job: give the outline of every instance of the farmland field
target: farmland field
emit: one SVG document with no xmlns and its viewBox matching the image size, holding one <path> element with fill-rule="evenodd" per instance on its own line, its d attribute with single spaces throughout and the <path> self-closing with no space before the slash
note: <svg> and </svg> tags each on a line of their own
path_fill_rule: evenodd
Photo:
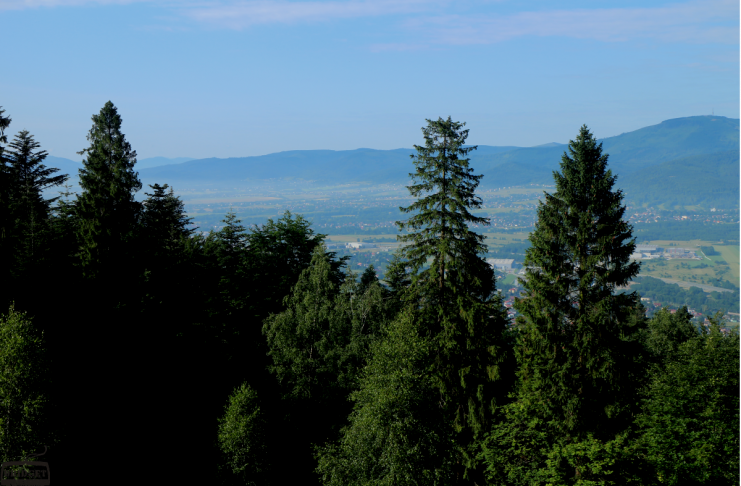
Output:
<svg viewBox="0 0 741 486">
<path fill-rule="evenodd" d="M 738 284 L 739 276 L 740 254 L 739 256 L 740 247 L 737 245 L 730 245 L 726 246 L 715 246 L 716 251 L 718 251 L 730 267 L 731 274 L 735 277 L 737 285 Z"/>
</svg>

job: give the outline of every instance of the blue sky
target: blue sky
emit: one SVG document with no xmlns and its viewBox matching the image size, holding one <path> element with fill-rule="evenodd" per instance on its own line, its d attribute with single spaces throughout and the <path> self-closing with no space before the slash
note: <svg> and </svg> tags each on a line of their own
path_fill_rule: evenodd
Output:
<svg viewBox="0 0 741 486">
<path fill-rule="evenodd" d="M 234 157 L 301 149 L 400 148 L 420 143 L 425 118 L 450 117 L 467 123 L 474 144 L 531 146 L 554 141 L 566 143 L 585 122 L 598 137 L 612 136 L 676 117 L 710 114 L 739 118 L 739 6 L 736 0 L 711 0 L 680 2 L 621 1 L 393 0 L 276 1 L 262 0 L 0 0 L 3 72 L 0 78 L 0 104 L 13 119 L 10 134 L 27 128 L 50 154 L 79 160 L 76 152 L 85 147 L 91 118 L 110 98 L 124 118 L 124 131 L 140 157 Z"/>
</svg>

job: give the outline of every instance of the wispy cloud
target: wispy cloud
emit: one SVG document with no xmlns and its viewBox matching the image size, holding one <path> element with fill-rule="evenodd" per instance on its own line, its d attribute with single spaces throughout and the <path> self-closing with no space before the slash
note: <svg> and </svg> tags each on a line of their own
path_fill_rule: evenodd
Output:
<svg viewBox="0 0 741 486">
<path fill-rule="evenodd" d="M 0 11 L 5 10 L 17 10 L 41 8 L 56 7 L 69 7 L 98 4 L 99 5 L 120 5 L 151 0 L 0 0 Z"/>
<path fill-rule="evenodd" d="M 316 1 L 255 0 L 251 1 L 237 1 L 225 3 L 205 5 L 185 10 L 185 15 L 195 20 L 237 29 L 260 24 L 289 24 L 311 22 L 318 22 L 345 19 L 414 13 L 424 11 L 432 4 L 439 3 L 426 0 L 384 0 Z"/>
<path fill-rule="evenodd" d="M 489 44 L 520 37 L 540 37 L 553 36 L 604 41 L 625 41 L 640 38 L 651 38 L 667 41 L 738 43 L 739 34 L 739 3 L 734 0 L 706 0 L 649 8 L 623 8 L 601 9 L 557 10 L 518 13 L 509 15 L 467 16 L 447 15 L 413 19 L 406 22 L 406 26 L 424 34 L 432 43 L 455 44 Z"/>
<path fill-rule="evenodd" d="M 616 42 L 644 38 L 673 42 L 738 44 L 739 34 L 739 5 L 737 0 L 696 0 L 657 7 L 633 8 L 557 9 L 498 15 L 491 12 L 491 1 L 465 1 L 468 11 L 476 10 L 475 5 L 489 4 L 485 12 L 462 15 L 441 13 L 461 4 L 447 0 L 157 0 L 0 0 L 0 10 L 92 5 L 123 4 L 146 2 L 173 10 L 178 15 L 200 23 L 220 28 L 241 29 L 257 25 L 312 23 L 385 16 L 403 16 L 396 25 L 398 34 L 405 37 L 371 45 L 373 51 L 396 50 L 415 50 L 433 45 L 491 44 L 521 37 L 561 37 Z"/>
</svg>

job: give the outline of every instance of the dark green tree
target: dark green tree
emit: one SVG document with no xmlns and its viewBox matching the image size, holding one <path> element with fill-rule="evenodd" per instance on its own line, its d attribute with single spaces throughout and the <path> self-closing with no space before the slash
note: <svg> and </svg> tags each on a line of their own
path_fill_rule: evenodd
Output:
<svg viewBox="0 0 741 486">
<path fill-rule="evenodd" d="M 3 462 L 20 460 L 30 454 L 42 451 L 45 446 L 52 446 L 56 439 L 52 429 L 53 423 L 50 416 L 48 365 L 43 334 L 35 328 L 30 318 L 24 313 L 16 311 L 12 305 L 7 314 L 0 316 L 0 458 Z"/>
<path fill-rule="evenodd" d="M 447 410 L 450 421 L 455 430 L 460 479 L 481 483 L 483 479 L 481 467 L 476 460 L 480 439 L 489 428 L 491 415 L 497 400 L 506 396 L 506 387 L 496 383 L 503 375 L 501 367 L 506 357 L 506 350 L 502 348 L 506 319 L 500 299 L 496 292 L 494 272 L 482 257 L 487 251 L 483 236 L 470 229 L 471 224 L 488 224 L 488 219 L 476 216 L 471 211 L 481 206 L 481 199 L 474 194 L 482 175 L 474 175 L 467 156 L 475 147 L 464 146 L 468 133 L 463 124 L 448 119 L 427 120 L 428 125 L 422 129 L 425 141 L 425 146 L 415 146 L 417 154 L 412 156 L 416 169 L 409 191 L 418 200 L 401 211 L 412 215 L 407 221 L 397 223 L 400 229 L 410 231 L 398 239 L 410 244 L 402 249 L 402 256 L 411 268 L 410 283 L 401 296 L 403 300 L 418 308 L 427 327 L 425 331 L 434 341 L 434 375 L 440 390 L 440 405 Z M 394 280 L 404 281 L 397 268 L 393 276 Z"/>
<path fill-rule="evenodd" d="M 692 317 L 684 306 L 678 311 L 672 315 L 667 308 L 659 309 L 647 323 L 647 327 L 644 332 L 645 336 L 645 346 L 651 355 L 655 364 L 662 368 L 667 360 L 671 360 L 681 344 L 697 336 L 698 331 L 691 321 Z"/>
<path fill-rule="evenodd" d="M 285 386 L 287 395 L 301 399 L 313 399 L 320 403 L 325 401 L 344 402 L 348 393 L 357 387 L 357 375 L 365 363 L 370 343 L 377 337 L 391 316 L 380 284 L 364 274 L 365 281 L 357 282 L 353 273 L 348 274 L 342 284 L 338 285 L 334 279 L 332 263 L 322 244 L 315 248 L 310 266 L 303 272 L 289 295 L 285 299 L 286 310 L 266 319 L 263 330 L 267 338 L 269 353 L 273 361 L 270 369 Z"/>
<path fill-rule="evenodd" d="M 637 393 L 643 372 L 641 334 L 645 321 L 637 293 L 617 293 L 617 287 L 623 286 L 638 273 L 639 265 L 629 259 L 635 245 L 629 224 L 623 220 L 622 191 L 613 189 L 616 179 L 607 168 L 607 157 L 585 125 L 561 159 L 561 172 L 554 172 L 556 192 L 545 196 L 545 201 L 538 206 L 538 219 L 530 238 L 531 246 L 526 252 L 525 297 L 516 299 L 518 340 L 516 351 L 519 367 L 515 401 L 504 410 L 502 417 L 488 438 L 486 454 L 492 481 L 525 484 L 548 482 L 606 481 L 610 484 L 628 483 L 631 477 L 623 446 L 629 438 L 625 434 L 636 411 Z"/>
<path fill-rule="evenodd" d="M 391 320 L 393 309 L 385 298 L 385 290 L 366 274 L 365 281 L 358 282 L 355 275 L 348 272 L 341 284 L 337 283 L 333 264 L 323 245 L 317 245 L 310 266 L 303 272 L 289 295 L 285 299 L 285 310 L 266 319 L 264 327 L 269 353 L 273 362 L 270 369 L 279 381 L 286 411 L 283 427 L 293 430 L 294 443 L 282 447 L 295 447 L 294 461 L 300 461 L 307 474 L 311 471 L 312 458 L 309 453 L 311 444 L 318 445 L 335 438 L 351 410 L 347 398 L 358 386 L 358 377 L 367 360 L 371 344 L 379 337 L 387 322 Z"/>
<path fill-rule="evenodd" d="M 330 486 L 455 484 L 454 457 L 450 454 L 453 436 L 445 410 L 439 406 L 439 390 L 434 376 L 429 372 L 436 345 L 431 338 L 426 336 L 426 324 L 409 308 L 399 313 L 394 321 L 390 324 L 384 337 L 373 344 L 369 363 L 362 373 L 358 390 L 352 393 L 351 398 L 355 405 L 347 426 L 342 429 L 340 440 L 320 448 L 317 472 L 322 476 L 323 484 Z"/>
<path fill-rule="evenodd" d="M 143 212 L 141 221 L 147 242 L 145 245 L 150 252 L 153 247 L 158 252 L 172 251 L 180 245 L 182 239 L 189 237 L 196 231 L 190 227 L 192 218 L 188 217 L 185 210 L 183 201 L 174 194 L 174 190 L 166 185 L 155 184 L 150 186 L 152 193 L 145 193 L 147 197 L 143 204 Z"/>
<path fill-rule="evenodd" d="M 239 478 L 238 483 L 244 485 L 263 485 L 272 483 L 268 467 L 267 434 L 270 432 L 256 391 L 246 383 L 235 389 L 230 397 L 223 416 L 219 418 L 218 435 L 218 442 L 222 457 L 222 474 L 230 479 Z"/>
<path fill-rule="evenodd" d="M 133 197 L 142 186 L 134 169 L 136 155 L 121 130 L 122 120 L 115 106 L 109 101 L 92 119 L 92 126 L 87 136 L 90 145 L 79 153 L 83 156 L 83 167 L 79 172 L 79 181 L 82 191 L 75 202 L 78 264 L 84 279 L 76 291 L 89 302 L 74 329 L 66 329 L 65 342 L 66 387 L 82 402 L 98 401 L 113 404 L 126 412 L 104 430 L 93 425 L 104 421 L 105 411 L 101 409 L 68 407 L 65 411 L 72 418 L 68 422 L 84 424 L 70 430 L 72 448 L 69 453 L 78 453 L 87 444 L 104 442 L 104 434 L 125 437 L 137 437 L 150 429 L 150 412 L 135 404 L 135 397 L 149 388 L 153 375 L 146 367 L 132 366 L 130 356 L 150 357 L 150 342 L 143 338 L 138 326 L 150 324 L 158 327 L 160 323 L 144 323 L 140 312 L 142 299 L 140 281 L 142 270 L 136 238 L 141 206 Z M 108 445 L 110 454 L 123 462 L 130 460 L 133 453 L 122 442 Z M 96 382 L 94 396 L 89 384 Z M 102 370 L 106 380 L 98 380 Z"/>
<path fill-rule="evenodd" d="M 313 231 L 309 221 L 300 215 L 294 215 L 287 211 L 278 220 L 269 219 L 265 225 L 254 225 L 246 236 L 250 254 L 248 272 L 252 279 L 250 283 L 252 291 L 251 315 L 261 323 L 269 314 L 280 312 L 283 308 L 283 300 L 289 293 L 301 274 L 309 265 L 315 247 L 323 242 L 327 235 Z M 347 258 L 335 259 L 335 252 L 327 252 L 332 268 L 332 278 L 336 285 L 340 284 L 343 278 L 342 268 Z"/>
<path fill-rule="evenodd" d="M 127 244 L 131 241 L 140 215 L 140 204 L 134 200 L 135 193 L 143 187 L 134 169 L 136 154 L 121 130 L 122 120 L 116 107 L 109 100 L 97 115 L 92 116 L 93 125 L 87 136 L 90 146 L 79 153 L 84 156 L 83 167 L 80 171 L 80 185 L 83 193 L 78 196 L 77 206 L 80 222 L 79 227 L 80 257 L 84 272 L 89 277 L 94 277 L 102 272 L 120 278 L 131 264 L 131 251 Z"/>
<path fill-rule="evenodd" d="M 625 211 L 622 190 L 613 190 L 616 178 L 607 167 L 607 155 L 584 125 L 561 160 L 561 172 L 554 172 L 556 192 L 545 196 L 545 203 L 540 202 L 535 230 L 530 235 L 531 246 L 526 252 L 525 298 L 516 299 L 515 307 L 523 316 L 518 320 L 522 341 L 520 351 L 523 392 L 539 397 L 532 402 L 538 409 L 538 415 L 552 420 L 565 432 L 611 430 L 608 424 L 614 422 L 629 405 L 635 391 L 633 362 L 640 353 L 635 336 L 645 322 L 634 317 L 640 305 L 637 293 L 617 293 L 616 288 L 627 284 L 639 271 L 639 264 L 629 259 L 635 247 L 631 226 L 623 219 Z"/>
<path fill-rule="evenodd" d="M 688 339 L 670 339 L 677 344 L 670 351 L 666 345 L 668 339 L 656 340 L 665 357 L 664 362 L 652 369 L 650 381 L 642 394 L 643 408 L 636 421 L 640 429 L 640 436 L 636 442 L 638 454 L 646 458 L 650 466 L 650 472 L 643 484 L 694 485 L 731 485 L 739 483 L 739 334 L 735 331 L 728 333 L 723 330 L 718 315 L 708 328 Z M 666 329 L 666 316 L 662 316 L 662 328 Z M 678 337 L 675 331 L 661 334 Z"/>
<path fill-rule="evenodd" d="M 54 175 L 59 169 L 46 167 L 43 162 L 48 153 L 39 149 L 40 145 L 27 130 L 23 130 L 16 135 L 9 145 L 5 153 L 5 158 L 11 182 L 10 199 L 8 209 L 13 220 L 10 230 L 14 248 L 11 250 L 15 259 L 14 266 L 16 277 L 27 276 L 32 273 L 43 259 L 49 248 L 49 221 L 52 205 L 58 198 L 45 198 L 42 191 L 62 184 L 68 179 L 68 175 Z"/>
<path fill-rule="evenodd" d="M 166 316 L 171 314 L 174 308 L 184 304 L 181 300 L 187 280 L 182 274 L 184 270 L 185 248 L 187 241 L 193 234 L 196 229 L 190 228 L 191 220 L 185 212 L 184 205 L 171 188 L 168 193 L 168 185 L 153 184 L 151 193 L 146 193 L 147 197 L 143 203 L 143 211 L 139 228 L 137 247 L 142 249 L 139 259 L 143 267 L 142 283 L 146 312 L 159 314 L 163 322 L 172 322 Z M 166 333 L 173 333 L 171 325 Z"/>
</svg>

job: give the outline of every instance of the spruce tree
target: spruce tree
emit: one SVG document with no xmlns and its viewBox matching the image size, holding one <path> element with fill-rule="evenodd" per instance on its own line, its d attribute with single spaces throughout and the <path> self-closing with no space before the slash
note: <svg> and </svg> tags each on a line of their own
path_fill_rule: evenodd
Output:
<svg viewBox="0 0 741 486">
<path fill-rule="evenodd" d="M 186 215 L 183 201 L 174 194 L 174 190 L 167 185 L 154 184 L 150 186 L 152 193 L 145 193 L 147 197 L 143 204 L 142 224 L 147 242 L 145 244 L 149 252 L 154 248 L 157 252 L 172 251 L 174 246 L 178 245 L 181 239 L 191 236 L 196 229 L 190 228 L 192 219 Z"/>
<path fill-rule="evenodd" d="M 469 131 L 463 129 L 464 124 L 449 119 L 427 120 L 428 125 L 422 129 L 425 141 L 425 146 L 415 146 L 417 154 L 412 156 L 416 169 L 411 175 L 414 183 L 407 188 L 417 200 L 401 211 L 413 214 L 407 221 L 397 223 L 400 229 L 410 231 L 398 239 L 411 243 L 401 251 L 411 270 L 411 282 L 401 297 L 422 313 L 427 333 L 435 342 L 433 373 L 440 391 L 440 405 L 446 410 L 455 434 L 459 467 L 459 480 L 482 482 L 482 472 L 476 460 L 480 438 L 487 429 L 497 398 L 505 396 L 505 388 L 494 383 L 503 376 L 501 368 L 506 352 L 501 346 L 506 320 L 500 298 L 495 291 L 495 278 L 493 270 L 482 257 L 487 251 L 483 236 L 476 233 L 468 227 L 473 224 L 487 225 L 488 219 L 476 216 L 471 211 L 481 206 L 481 199 L 474 194 L 482 175 L 475 175 L 466 156 L 477 147 L 464 146 Z M 395 275 L 394 280 L 404 281 L 403 275 Z"/>
<path fill-rule="evenodd" d="M 134 194 L 143 187 L 134 169 L 136 155 L 121 130 L 122 119 L 113 103 L 108 101 L 97 115 L 92 116 L 93 125 L 87 136 L 90 146 L 79 153 L 85 157 L 80 174 L 80 185 L 83 191 L 77 202 L 80 224 L 78 236 L 81 248 L 80 258 L 86 276 L 92 277 L 104 272 L 110 276 L 127 267 L 129 263 L 127 255 L 131 256 L 126 244 L 132 237 L 141 206 L 134 200 Z"/>
<path fill-rule="evenodd" d="M 617 293 L 618 287 L 625 286 L 639 271 L 639 264 L 629 259 L 635 247 L 631 226 L 624 220 L 623 191 L 614 189 L 616 178 L 607 167 L 608 158 L 587 127 L 583 126 L 562 157 L 560 173 L 554 171 L 556 190 L 553 194 L 545 194 L 545 202 L 539 204 L 537 224 L 530 236 L 531 246 L 526 252 L 525 297 L 516 300 L 515 307 L 522 316 L 517 322 L 522 338 L 519 346 L 522 388 L 537 415 L 555 424 L 561 431 L 572 434 L 605 432 L 608 436 L 625 425 L 633 396 L 634 361 L 641 351 L 635 337 L 644 321 L 634 316 L 641 305 L 637 293 Z"/>
<path fill-rule="evenodd" d="M 32 269 L 43 257 L 48 245 L 49 219 L 52 205 L 58 198 L 44 198 L 43 191 L 49 188 L 61 185 L 69 178 L 66 174 L 54 175 L 59 169 L 46 167 L 43 162 L 47 155 L 46 151 L 38 150 L 40 145 L 26 129 L 16 135 L 9 145 L 5 155 L 11 183 L 9 211 L 13 220 L 11 229 L 15 243 L 13 253 L 16 261 L 14 266 L 17 277 Z"/>
</svg>

